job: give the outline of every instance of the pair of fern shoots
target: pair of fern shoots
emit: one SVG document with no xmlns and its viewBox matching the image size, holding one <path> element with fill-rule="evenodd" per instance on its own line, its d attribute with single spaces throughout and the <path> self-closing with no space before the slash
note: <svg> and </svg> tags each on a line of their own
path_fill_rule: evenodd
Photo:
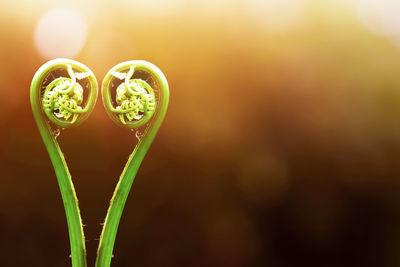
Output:
<svg viewBox="0 0 400 267">
<path fill-rule="evenodd" d="M 70 240 L 72 267 L 87 267 L 84 233 L 77 198 L 70 174 L 62 152 L 56 139 L 61 129 L 77 126 L 89 117 L 96 103 L 98 92 L 97 80 L 91 70 L 83 64 L 73 60 L 65 59 L 55 59 L 46 63 L 38 69 L 31 83 L 30 94 L 32 111 L 40 133 L 53 165 L 57 177 L 66 215 Z M 169 100 L 169 90 L 167 81 L 163 73 L 154 65 L 145 61 L 126 61 L 115 66 L 107 73 L 102 83 L 101 92 L 104 105 L 107 113 L 113 121 L 119 125 L 138 132 L 143 131 L 137 144 L 127 162 L 115 189 L 105 220 L 99 243 L 96 261 L 96 267 L 106 267 L 110 266 L 117 231 L 122 212 L 134 179 L 143 159 L 152 143 L 165 116 Z"/>
</svg>

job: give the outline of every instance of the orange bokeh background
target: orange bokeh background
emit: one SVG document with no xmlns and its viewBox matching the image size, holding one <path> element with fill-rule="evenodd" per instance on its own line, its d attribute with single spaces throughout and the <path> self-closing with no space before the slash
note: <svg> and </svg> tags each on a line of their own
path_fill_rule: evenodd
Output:
<svg viewBox="0 0 400 267">
<path fill-rule="evenodd" d="M 0 2 L 0 93 L 2 97 L 0 120 L 3 125 L 1 133 L 0 224 L 2 266 L 70 266 L 68 235 L 62 203 L 51 164 L 34 122 L 29 101 L 30 82 L 37 69 L 47 61 L 35 45 L 35 29 L 40 18 L 54 7 L 78 10 L 87 21 L 87 35 L 83 47 L 73 58 L 90 67 L 100 83 L 110 67 L 125 60 L 142 59 L 152 62 L 164 72 L 170 84 L 171 98 L 167 116 L 137 176 L 123 215 L 115 248 L 114 266 L 399 266 L 400 232 L 400 77 L 400 39 L 393 14 L 400 16 L 400 8 L 394 1 L 360 0 L 284 0 L 279 4 L 276 0 L 198 1 L 169 0 L 135 1 L 30 1 Z M 93 114 L 82 126 L 63 131 L 58 139 L 67 161 L 75 184 L 86 232 L 89 264 L 93 266 L 102 222 L 114 187 L 125 163 L 136 142 L 134 133 L 118 127 L 108 118 L 99 98 Z M 369 2 L 374 3 L 366 14 L 364 8 Z"/>
</svg>

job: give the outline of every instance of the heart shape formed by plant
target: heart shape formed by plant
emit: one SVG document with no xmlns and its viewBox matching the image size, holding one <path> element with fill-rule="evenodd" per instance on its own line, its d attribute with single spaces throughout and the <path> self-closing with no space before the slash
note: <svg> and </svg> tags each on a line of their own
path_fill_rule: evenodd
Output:
<svg viewBox="0 0 400 267">
<path fill-rule="evenodd" d="M 76 61 L 65 59 L 55 59 L 44 64 L 35 74 L 31 84 L 30 94 L 32 110 L 40 133 L 53 165 L 56 174 L 62 197 L 68 225 L 71 249 L 72 267 L 86 267 L 86 252 L 84 234 L 75 190 L 62 152 L 56 139 L 61 129 L 78 125 L 88 118 L 94 107 L 97 97 L 98 87 L 96 79 L 92 72 L 84 65 Z M 111 263 L 112 253 L 118 227 L 125 203 L 134 179 L 143 159 L 156 135 L 165 116 L 169 100 L 169 90 L 167 81 L 163 73 L 154 65 L 145 61 L 127 61 L 113 67 L 104 78 L 102 86 L 102 93 L 103 101 L 106 111 L 112 120 L 119 125 L 136 131 L 136 138 L 140 139 L 127 162 L 113 195 L 107 214 L 100 239 L 96 263 L 96 267 L 108 267 Z"/>
</svg>

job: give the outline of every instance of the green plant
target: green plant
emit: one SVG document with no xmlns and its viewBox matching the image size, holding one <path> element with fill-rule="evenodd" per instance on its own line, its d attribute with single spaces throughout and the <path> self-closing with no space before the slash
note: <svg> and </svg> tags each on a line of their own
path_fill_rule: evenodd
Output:
<svg viewBox="0 0 400 267">
<path fill-rule="evenodd" d="M 77 198 L 68 168 L 58 143 L 56 139 L 61 129 L 76 126 L 83 122 L 90 114 L 94 107 L 97 98 L 98 90 L 98 85 L 95 77 L 91 71 L 84 65 L 78 62 L 67 59 L 56 59 L 48 62 L 41 66 L 34 76 L 31 84 L 30 93 L 31 106 L 36 123 L 53 165 L 57 178 L 64 205 L 67 221 L 70 240 L 72 264 L 75 267 L 86 267 L 86 255 L 85 242 L 83 230 Z M 84 88 L 88 87 L 89 91 L 87 95 L 87 100 L 84 99 Z"/>
<path fill-rule="evenodd" d="M 102 88 L 103 103 L 108 114 L 115 123 L 133 130 L 139 131 L 139 127 L 145 127 L 143 133 L 140 137 L 138 142 L 127 162 L 116 187 L 108 210 L 99 243 L 96 267 L 108 267 L 111 263 L 112 254 L 119 223 L 128 195 L 137 172 L 143 159 L 155 137 L 161 125 L 166 113 L 169 100 L 169 90 L 167 81 L 163 73 L 157 67 L 150 63 L 145 61 L 127 61 L 114 66 L 106 75 L 103 81 Z M 135 74 L 147 76 L 154 82 L 154 88 L 141 78 L 137 77 L 133 78 Z M 116 89 L 115 100 L 113 100 L 111 91 L 120 80 L 124 80 Z"/>
</svg>

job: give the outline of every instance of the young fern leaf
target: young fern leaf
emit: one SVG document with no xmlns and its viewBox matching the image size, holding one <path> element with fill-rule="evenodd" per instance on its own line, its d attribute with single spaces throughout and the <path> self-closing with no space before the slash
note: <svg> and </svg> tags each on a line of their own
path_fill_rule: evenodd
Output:
<svg viewBox="0 0 400 267">
<path fill-rule="evenodd" d="M 56 138 L 57 136 L 51 127 L 51 123 L 55 125 L 57 129 L 77 126 L 81 123 L 89 116 L 93 109 L 97 98 L 98 90 L 98 85 L 95 77 L 91 71 L 84 65 L 78 62 L 67 59 L 56 59 L 48 62 L 41 66 L 33 77 L 30 90 L 30 96 L 32 111 L 40 133 L 53 165 L 56 175 L 64 205 L 67 221 L 70 240 L 72 264 L 73 267 L 86 267 L 86 252 L 84 235 L 78 203 L 75 191 L 68 168 Z M 86 101 L 84 98 L 83 87 L 76 81 L 86 79 L 89 90 Z M 54 73 L 61 70 L 68 73 L 67 77 L 62 77 L 54 78 Z M 48 83 L 50 78 L 53 80 Z"/>
<path fill-rule="evenodd" d="M 155 137 L 164 118 L 167 110 L 169 99 L 169 90 L 167 81 L 163 73 L 154 65 L 145 61 L 127 61 L 114 66 L 106 75 L 103 81 L 102 88 L 102 96 L 104 105 L 107 113 L 116 124 L 133 130 L 146 125 L 144 132 L 129 158 L 121 175 L 112 197 L 100 238 L 96 263 L 96 267 L 109 267 L 110 265 L 119 222 L 131 187 L 142 161 Z M 155 88 L 153 88 L 145 81 L 138 78 L 132 78 L 135 72 L 147 73 L 155 82 Z M 124 81 L 117 87 L 115 95 L 115 100 L 113 100 L 111 90 L 115 81 L 122 80 Z M 157 89 L 157 97 L 155 94 L 155 89 Z"/>
</svg>

